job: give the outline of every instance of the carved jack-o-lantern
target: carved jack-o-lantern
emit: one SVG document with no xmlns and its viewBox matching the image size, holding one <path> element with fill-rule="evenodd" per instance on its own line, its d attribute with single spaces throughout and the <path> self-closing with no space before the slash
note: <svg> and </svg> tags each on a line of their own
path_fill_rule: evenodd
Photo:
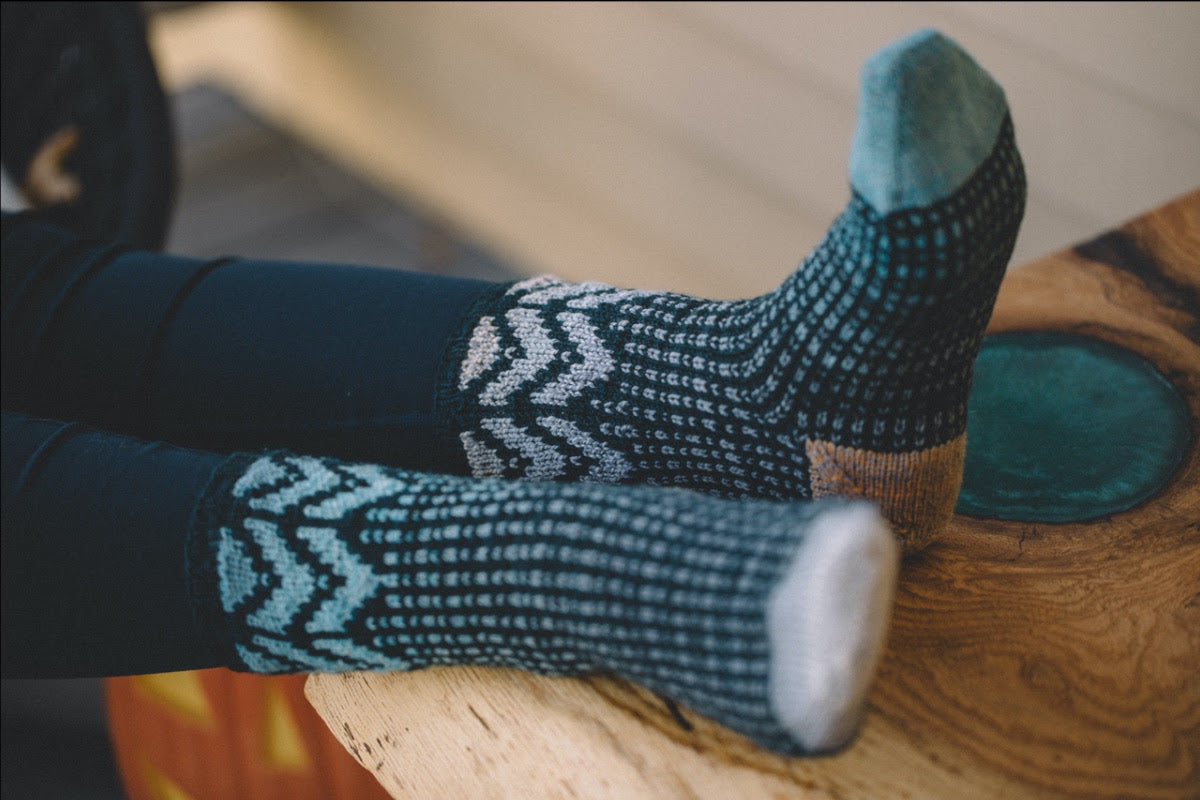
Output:
<svg viewBox="0 0 1200 800">
<path fill-rule="evenodd" d="M 223 668 L 109 679 L 106 684 L 110 734 L 120 771 L 130 800 L 197 800 L 277 798 L 291 800 L 314 798 L 362 798 L 384 800 L 389 797 L 372 776 L 344 750 L 303 696 L 304 675 L 266 676 L 239 674 Z"/>
</svg>

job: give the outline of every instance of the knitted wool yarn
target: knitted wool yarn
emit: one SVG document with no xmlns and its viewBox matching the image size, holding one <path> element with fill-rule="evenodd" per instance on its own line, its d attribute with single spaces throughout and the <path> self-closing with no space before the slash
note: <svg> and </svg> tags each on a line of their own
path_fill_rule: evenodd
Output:
<svg viewBox="0 0 1200 800">
<path fill-rule="evenodd" d="M 895 540 L 870 504 L 839 501 L 788 503 L 720 500 L 684 490 L 471 479 L 281 454 L 229 459 L 205 493 L 191 535 L 192 593 L 202 623 L 223 663 L 255 672 L 409 670 L 432 665 L 473 664 L 514 666 L 549 675 L 613 671 L 667 695 L 771 748 L 790 753 L 822 751 L 840 746 L 854 733 L 886 631 L 898 561 Z"/>
<path fill-rule="evenodd" d="M 961 480 L 968 394 L 974 361 L 1022 218 L 1026 183 L 1002 90 L 964 51 L 940 34 L 923 30 L 884 49 L 866 64 L 850 166 L 852 198 L 818 247 L 778 289 L 755 299 L 725 302 L 541 277 L 507 286 L 479 301 L 460 338 L 450 349 L 437 397 L 447 441 L 463 450 L 473 475 L 680 486 L 728 497 L 789 499 L 837 495 L 868 498 L 879 503 L 908 548 L 930 542 L 950 516 Z"/>
</svg>

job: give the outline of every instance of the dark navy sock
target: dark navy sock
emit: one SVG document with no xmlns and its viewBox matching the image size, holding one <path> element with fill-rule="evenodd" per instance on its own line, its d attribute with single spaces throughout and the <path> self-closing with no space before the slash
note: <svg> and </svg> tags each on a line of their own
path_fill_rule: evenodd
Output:
<svg viewBox="0 0 1200 800">
<path fill-rule="evenodd" d="M 972 369 L 1022 218 L 1026 182 L 1001 88 L 957 44 L 930 30 L 901 39 L 873 56 L 863 70 L 859 117 L 850 159 L 851 200 L 818 246 L 779 288 L 758 298 L 726 302 L 538 277 L 484 297 L 456 343 L 439 386 L 439 405 L 450 444 L 461 449 L 476 475 L 681 486 L 729 497 L 801 498 L 834 495 L 865 497 L 879 504 L 908 548 L 930 544 L 951 516 L 962 475 L 967 405 Z"/>
<path fill-rule="evenodd" d="M 233 666 L 257 672 L 395 670 L 462 664 L 511 666 L 553 676 L 609 672 L 634 680 L 770 747 L 788 753 L 824 751 L 841 746 L 854 734 L 884 637 L 898 561 L 898 546 L 876 510 L 867 503 L 836 500 L 785 503 L 717 499 L 686 490 L 464 478 L 279 453 L 229 460 L 205 496 L 192 539 L 192 564 L 211 566 L 211 576 L 192 569 L 204 629 Z"/>
</svg>

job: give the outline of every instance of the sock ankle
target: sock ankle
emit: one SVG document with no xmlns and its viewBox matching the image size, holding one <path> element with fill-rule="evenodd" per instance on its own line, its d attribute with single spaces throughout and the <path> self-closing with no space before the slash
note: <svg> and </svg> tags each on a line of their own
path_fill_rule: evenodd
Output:
<svg viewBox="0 0 1200 800">
<path fill-rule="evenodd" d="M 447 354 L 436 402 L 449 447 L 462 448 L 473 475 L 682 486 L 718 495 L 788 499 L 840 494 L 878 502 L 907 549 L 926 546 L 949 519 L 961 481 L 967 400 L 974 361 L 1016 236 L 1024 206 L 1024 176 L 1002 90 L 959 46 L 937 33 L 923 30 L 880 51 L 864 66 L 859 119 L 851 154 L 852 199 L 817 248 L 777 290 L 755 299 L 721 303 L 661 292 L 623 290 L 597 283 L 571 284 L 542 276 L 483 297 Z"/>
<path fill-rule="evenodd" d="M 871 505 L 835 500 L 800 503 L 722 500 L 682 490 L 460 478 L 281 454 L 233 458 L 220 468 L 200 505 L 191 534 L 192 592 L 203 630 L 210 632 L 213 647 L 231 667 L 258 672 L 408 670 L 434 665 L 473 664 L 513 666 L 544 674 L 617 673 L 672 698 L 772 749 L 790 753 L 826 751 L 844 744 L 855 731 L 886 630 L 898 564 L 897 545 Z"/>
</svg>

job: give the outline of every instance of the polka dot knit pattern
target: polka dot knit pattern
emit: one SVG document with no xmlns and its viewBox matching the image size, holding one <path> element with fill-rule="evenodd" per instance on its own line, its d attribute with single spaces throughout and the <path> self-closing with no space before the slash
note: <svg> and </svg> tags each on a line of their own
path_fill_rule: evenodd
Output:
<svg viewBox="0 0 1200 800">
<path fill-rule="evenodd" d="M 1014 242 L 1023 207 L 1025 184 L 1010 122 L 1006 117 L 991 153 L 957 192 L 929 206 L 879 214 L 857 192 L 819 246 L 777 290 L 756 299 L 728 302 L 708 301 L 671 293 L 623 290 L 595 283 L 569 284 L 546 276 L 518 283 L 480 302 L 469 328 L 451 350 L 439 395 L 443 427 L 464 453 L 473 474 L 546 480 L 639 483 L 688 487 L 721 496 L 791 499 L 831 493 L 865 496 L 881 504 L 909 545 L 925 544 L 950 510 L 928 520 L 911 507 L 914 494 L 938 494 L 934 504 L 952 505 L 961 471 L 961 448 L 972 368 Z"/>
<path fill-rule="evenodd" d="M 257 672 L 400 670 L 451 664 L 505 665 L 553 675 L 601 671 L 621 674 L 778 750 L 797 753 L 798 745 L 777 720 L 769 696 L 768 600 L 815 522 L 830 512 L 864 505 L 832 500 L 821 503 L 730 502 L 680 490 L 488 480 L 414 473 L 389 468 L 282 454 L 234 457 L 219 470 L 199 509 L 191 536 L 192 589 L 203 628 L 231 667 Z M 861 556 L 851 566 L 861 574 Z"/>
</svg>

